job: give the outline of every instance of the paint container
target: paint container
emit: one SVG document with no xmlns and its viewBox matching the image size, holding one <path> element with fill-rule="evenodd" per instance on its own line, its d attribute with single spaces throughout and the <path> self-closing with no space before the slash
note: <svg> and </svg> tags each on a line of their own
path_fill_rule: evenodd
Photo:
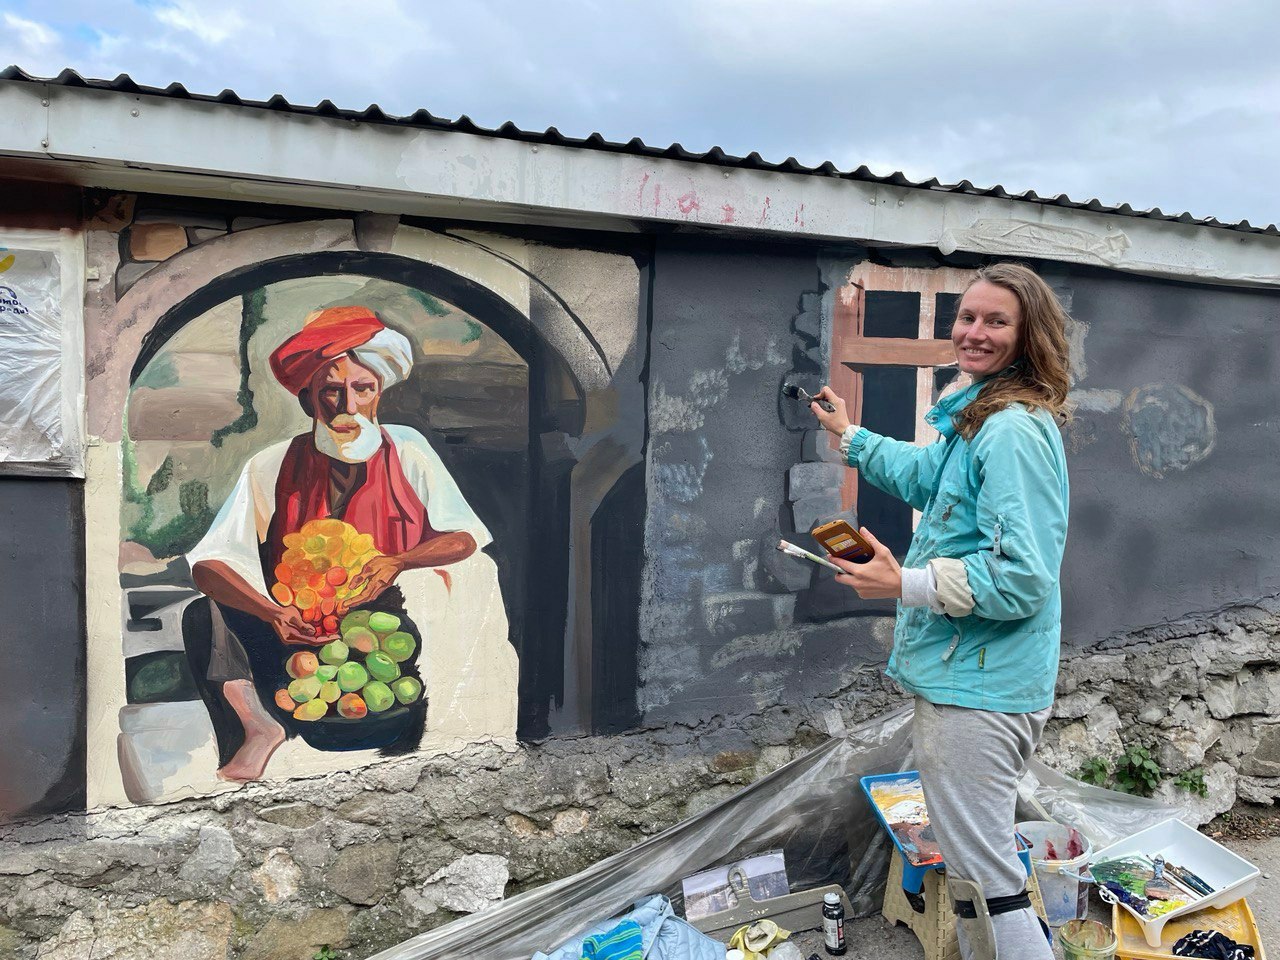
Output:
<svg viewBox="0 0 1280 960">
<path fill-rule="evenodd" d="M 1046 920 L 1051 927 L 1059 927 L 1069 921 L 1085 917 L 1087 913 L 1089 885 L 1079 878 L 1090 858 L 1091 847 L 1087 839 L 1077 834 L 1083 846 L 1083 852 L 1075 858 L 1061 859 L 1047 857 L 1048 847 L 1051 843 L 1055 853 L 1066 851 L 1070 838 L 1070 828 L 1054 822 L 1044 821 L 1030 821 L 1017 824 L 1015 828 L 1030 844 L 1030 855 L 1045 906 Z"/>
<path fill-rule="evenodd" d="M 1063 953 L 1063 960 L 1115 960 L 1117 941 L 1111 929 L 1105 925 L 1094 920 L 1073 919 L 1064 924 L 1059 931 L 1059 939 Z"/>
</svg>

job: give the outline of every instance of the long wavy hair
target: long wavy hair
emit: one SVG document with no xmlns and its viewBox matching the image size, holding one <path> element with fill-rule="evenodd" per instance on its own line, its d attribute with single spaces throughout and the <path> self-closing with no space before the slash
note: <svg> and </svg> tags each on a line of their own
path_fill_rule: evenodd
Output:
<svg viewBox="0 0 1280 960">
<path fill-rule="evenodd" d="M 1019 302 L 1021 321 L 1019 328 L 1018 358 L 1012 370 L 988 380 L 975 399 L 954 417 L 957 433 L 971 441 L 988 417 L 1014 403 L 1021 403 L 1033 409 L 1041 408 L 1050 412 L 1061 426 L 1071 418 L 1067 405 L 1069 388 L 1069 348 L 1065 330 L 1068 316 L 1050 287 L 1029 267 L 1016 263 L 999 263 L 979 268 L 965 290 L 982 280 L 1011 291 Z"/>
</svg>

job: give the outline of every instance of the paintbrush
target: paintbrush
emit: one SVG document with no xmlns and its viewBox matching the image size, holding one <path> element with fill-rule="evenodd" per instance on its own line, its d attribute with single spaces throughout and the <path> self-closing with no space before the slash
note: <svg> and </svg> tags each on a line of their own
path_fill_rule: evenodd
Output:
<svg viewBox="0 0 1280 960">
<path fill-rule="evenodd" d="M 805 559 L 839 573 L 845 572 L 842 568 L 830 561 L 785 540 L 780 540 L 777 546 L 778 550 L 794 557 Z"/>
</svg>

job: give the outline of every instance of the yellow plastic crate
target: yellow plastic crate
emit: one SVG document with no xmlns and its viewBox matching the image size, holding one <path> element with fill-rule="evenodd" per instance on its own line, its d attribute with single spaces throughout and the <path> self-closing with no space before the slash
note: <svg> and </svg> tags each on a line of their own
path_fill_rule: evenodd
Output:
<svg viewBox="0 0 1280 960">
<path fill-rule="evenodd" d="M 1154 948 L 1147 944 L 1140 923 L 1118 905 L 1112 906 L 1112 926 L 1117 938 L 1117 960 L 1162 960 L 1173 957 L 1173 945 L 1183 936 L 1195 930 L 1215 929 L 1238 943 L 1252 945 L 1255 952 L 1255 960 L 1265 960 L 1265 953 L 1255 919 L 1245 898 L 1221 908 L 1209 908 L 1181 916 L 1170 921 L 1163 928 L 1160 947 Z"/>
</svg>

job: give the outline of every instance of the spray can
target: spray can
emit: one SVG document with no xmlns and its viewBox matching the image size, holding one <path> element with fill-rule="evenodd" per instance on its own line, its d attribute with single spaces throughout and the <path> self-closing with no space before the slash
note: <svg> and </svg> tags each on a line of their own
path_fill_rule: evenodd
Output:
<svg viewBox="0 0 1280 960">
<path fill-rule="evenodd" d="M 843 955 L 846 951 L 846 946 L 844 928 L 844 909 L 838 894 L 833 891 L 824 895 L 822 912 L 823 922 L 824 943 L 826 951 L 829 955 Z"/>
</svg>

